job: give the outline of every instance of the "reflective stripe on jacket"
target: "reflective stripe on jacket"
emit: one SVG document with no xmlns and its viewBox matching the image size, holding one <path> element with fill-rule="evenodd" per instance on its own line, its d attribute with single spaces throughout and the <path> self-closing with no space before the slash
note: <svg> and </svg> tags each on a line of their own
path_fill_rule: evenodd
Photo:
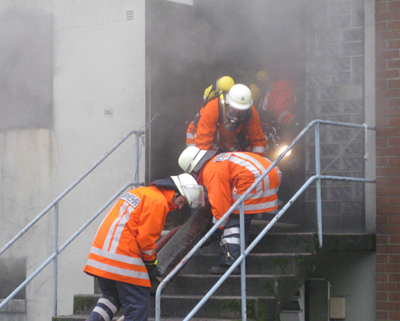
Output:
<svg viewBox="0 0 400 321">
<path fill-rule="evenodd" d="M 238 143 L 236 136 L 242 129 L 241 125 L 234 131 L 229 131 L 224 128 L 224 124 L 219 124 L 219 99 L 213 99 L 207 103 L 205 107 L 201 109 L 200 114 L 201 116 L 198 123 L 195 141 L 197 147 L 203 150 L 215 149 L 213 147 L 213 143 L 230 150 L 234 149 Z M 266 148 L 267 142 L 261 128 L 259 115 L 255 108 L 252 105 L 252 116 L 245 125 L 246 136 L 250 143 L 252 151 L 261 155 L 264 154 Z"/>
<path fill-rule="evenodd" d="M 229 152 L 217 155 L 204 165 L 200 173 L 199 182 L 205 186 L 212 209 L 213 216 L 217 219 L 221 218 L 238 198 L 267 170 L 271 163 L 268 159 L 253 153 L 245 152 Z M 278 167 L 274 167 L 256 187 L 245 199 L 244 204 L 244 209 L 246 214 L 262 213 L 276 209 L 278 206 L 278 199 L 277 194 L 282 177 L 282 174 Z M 240 213 L 240 208 L 238 207 L 232 213 Z"/>
<path fill-rule="evenodd" d="M 194 121 L 191 121 L 188 126 L 188 127 L 186 131 L 186 147 L 191 146 L 195 146 L 196 142 L 195 143 L 196 133 L 197 129 L 194 123 Z"/>
<path fill-rule="evenodd" d="M 124 194 L 106 216 L 97 231 L 84 272 L 91 275 L 142 286 L 150 287 L 149 277 L 143 260 L 148 261 L 154 260 L 156 243 L 161 234 L 168 212 L 176 209 L 172 201 L 175 191 L 150 186 L 134 189 Z"/>
</svg>

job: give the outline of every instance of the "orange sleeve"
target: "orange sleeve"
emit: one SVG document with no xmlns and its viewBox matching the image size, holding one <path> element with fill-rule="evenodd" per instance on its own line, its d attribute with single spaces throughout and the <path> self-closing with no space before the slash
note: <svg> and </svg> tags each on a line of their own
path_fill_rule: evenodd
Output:
<svg viewBox="0 0 400 321">
<path fill-rule="evenodd" d="M 246 132 L 251 145 L 252 151 L 252 152 L 261 156 L 263 156 L 266 149 L 267 143 L 265 136 L 261 128 L 259 115 L 256 109 L 252 105 L 252 116 L 251 118 L 246 125 Z"/>
<path fill-rule="evenodd" d="M 204 185 L 207 189 L 209 201 L 211 205 L 212 209 L 212 213 L 214 217 L 218 220 L 228 211 L 232 204 L 232 200 L 230 182 L 230 172 L 227 166 L 223 163 L 215 163 L 211 160 L 206 166 L 202 175 Z M 226 164 L 228 163 L 226 160 Z"/>
<path fill-rule="evenodd" d="M 187 130 L 186 131 L 186 146 L 195 146 L 196 141 L 195 141 L 197 129 L 195 125 L 194 126 L 194 121 L 191 121 L 188 126 Z"/>
<path fill-rule="evenodd" d="M 151 261 L 155 259 L 155 252 L 156 242 L 160 236 L 165 222 L 166 216 L 168 212 L 168 206 L 165 200 L 159 199 L 154 197 L 150 198 L 147 196 L 141 212 L 140 219 L 138 226 L 138 233 L 136 239 L 143 256 L 143 260 L 147 261 Z"/>
<path fill-rule="evenodd" d="M 274 88 L 270 95 L 269 100 L 267 107 L 267 110 L 273 110 L 274 116 L 279 124 L 287 124 L 296 116 L 292 112 L 292 107 L 296 104 L 296 99 L 292 83 L 287 80 L 281 80 L 274 84 Z M 271 102 L 272 106 L 268 106 Z"/>
<path fill-rule="evenodd" d="M 200 118 L 198 123 L 195 141 L 197 147 L 203 150 L 209 150 L 212 145 L 215 135 L 217 128 L 218 121 L 219 117 L 218 100 L 217 98 L 208 102 L 204 108 L 200 112 Z"/>
</svg>

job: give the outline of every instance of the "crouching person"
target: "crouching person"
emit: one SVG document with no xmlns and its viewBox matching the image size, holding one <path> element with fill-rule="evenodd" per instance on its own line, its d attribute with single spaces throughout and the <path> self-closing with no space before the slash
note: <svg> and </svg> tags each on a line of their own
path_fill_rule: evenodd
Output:
<svg viewBox="0 0 400 321">
<path fill-rule="evenodd" d="M 182 174 L 164 179 L 156 180 L 148 187 L 137 188 L 125 193 L 107 214 L 97 231 L 84 272 L 97 278 L 103 295 L 86 321 L 110 321 L 119 309 L 123 308 L 125 321 L 147 321 L 148 317 L 151 297 L 150 292 L 151 284 L 159 275 L 155 250 L 157 241 L 161 234 L 168 212 L 182 208 L 186 203 L 192 208 L 204 205 L 204 190 L 190 174 Z"/>
<path fill-rule="evenodd" d="M 209 152 L 190 145 L 182 153 L 178 161 L 181 168 L 186 172 L 198 175 L 198 182 L 203 185 L 207 191 L 209 200 L 215 224 L 258 178 L 264 174 L 271 164 L 270 160 L 257 154 L 246 152 L 230 152 L 218 154 L 211 158 Z M 244 200 L 245 226 L 245 234 L 248 235 L 248 229 L 254 214 L 269 212 L 278 208 L 278 199 L 277 194 L 282 177 L 281 171 L 276 165 Z M 237 207 L 225 222 L 220 225 L 219 230 L 222 235 L 220 244 L 221 256 L 219 264 L 211 268 L 210 273 L 215 274 L 224 274 L 240 255 L 240 232 L 239 207 Z M 234 274 L 239 274 L 239 268 L 235 268 Z"/>
</svg>

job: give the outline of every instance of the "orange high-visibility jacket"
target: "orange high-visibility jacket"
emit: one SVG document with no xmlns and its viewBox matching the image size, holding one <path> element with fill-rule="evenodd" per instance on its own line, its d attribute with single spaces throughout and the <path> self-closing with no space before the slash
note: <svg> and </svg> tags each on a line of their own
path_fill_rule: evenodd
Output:
<svg viewBox="0 0 400 321">
<path fill-rule="evenodd" d="M 218 220 L 224 215 L 233 204 L 266 170 L 270 166 L 271 162 L 266 158 L 250 152 L 230 152 L 219 154 L 206 163 L 200 172 L 199 181 L 207 189 L 209 201 L 211 205 L 213 216 Z M 278 199 L 277 194 L 280 184 L 282 178 L 282 174 L 278 167 L 274 167 L 271 171 L 244 200 L 244 208 L 245 214 L 261 213 L 273 210 L 278 207 Z M 240 213 L 240 208 L 238 207 L 232 213 Z"/>
<path fill-rule="evenodd" d="M 196 138 L 197 128 L 195 124 L 195 121 L 191 121 L 188 126 L 186 132 L 186 147 L 191 146 L 196 146 Z M 214 140 L 210 148 L 212 150 L 218 150 L 219 148 L 216 141 Z"/>
<path fill-rule="evenodd" d="M 195 138 L 196 138 L 197 127 L 195 126 L 194 121 L 191 121 L 188 126 L 186 132 L 186 146 L 195 146 L 196 144 Z"/>
<path fill-rule="evenodd" d="M 236 136 L 242 129 L 242 124 L 234 131 L 229 131 L 224 128 L 224 124 L 219 124 L 219 99 L 217 98 L 208 102 L 205 107 L 200 110 L 200 118 L 198 123 L 195 141 L 197 147 L 203 150 L 215 149 L 213 147 L 213 143 L 219 146 L 229 150 L 233 148 L 237 145 L 237 140 Z M 259 115 L 255 108 L 252 105 L 252 116 L 249 121 L 245 124 L 245 130 L 248 141 L 249 140 L 251 147 L 251 152 L 263 155 L 266 149 L 267 142 L 261 128 Z"/>
<path fill-rule="evenodd" d="M 295 116 L 293 113 L 292 109 L 296 102 L 296 98 L 293 86 L 290 80 L 280 80 L 272 84 L 272 89 L 268 90 L 264 97 L 261 101 L 259 106 L 259 110 L 269 111 L 273 113 L 276 121 L 280 124 L 284 124 L 288 125 Z"/>
<path fill-rule="evenodd" d="M 175 191 L 151 186 L 134 189 L 124 194 L 106 216 L 97 231 L 84 272 L 91 275 L 146 287 L 150 287 L 149 276 L 143 260 L 152 261 L 156 257 L 155 253 L 156 241 L 160 237 L 168 212 L 177 208 L 172 201 Z"/>
</svg>

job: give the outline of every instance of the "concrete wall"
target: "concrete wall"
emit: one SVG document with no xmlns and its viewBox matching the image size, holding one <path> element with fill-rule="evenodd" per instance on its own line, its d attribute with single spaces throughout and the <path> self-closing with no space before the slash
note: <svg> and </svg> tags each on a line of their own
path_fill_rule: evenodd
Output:
<svg viewBox="0 0 400 321">
<path fill-rule="evenodd" d="M 51 119 L 42 125 L 28 118 L 25 123 L 13 128 L 0 128 L 0 223 L 2 227 L 0 241 L 1 247 L 99 159 L 126 134 L 131 130 L 138 129 L 145 124 L 145 55 L 144 0 L 94 1 L 39 1 L 1 1 L 0 6 L 0 18 L 3 22 L 12 21 L 16 24 L 42 18 L 48 20 L 50 40 L 51 74 L 50 90 L 41 91 L 51 104 L 47 108 Z M 124 183 L 134 180 L 135 141 L 133 136 L 101 165 L 77 189 L 68 194 L 59 207 L 59 246 L 63 243 L 107 201 Z M 82 272 L 93 237 L 99 223 L 99 219 L 61 254 L 59 262 L 58 314 L 72 314 L 72 296 L 77 293 L 93 293 L 93 279 Z M 13 259 L 26 258 L 26 267 L 28 276 L 53 253 L 53 210 L 0 258 L 3 262 L 8 262 L 12 269 Z M 27 320 L 49 320 L 52 314 L 52 263 L 26 288 Z M 1 48 L 15 48 L 14 54 L 6 56 L 10 60 L 2 63 L 3 71 L 7 65 L 11 74 L 19 71 L 15 62 L 19 59 L 42 55 L 40 48 L 23 45 L 30 39 L 10 37 L 8 45 Z M 28 84 L 25 77 L 12 77 L 21 93 L 27 88 L 35 93 L 33 84 L 45 84 L 44 80 L 34 78 L 39 70 L 32 69 L 28 73 L 33 81 Z M 25 110 L 30 111 L 35 106 L 41 110 L 44 105 L 26 103 Z M 144 178 L 144 166 L 140 166 L 142 170 L 140 181 Z M 2 72 L 4 83 L 9 82 Z M 11 111 L 10 116 L 21 117 Z M 36 33 L 30 33 L 30 37 L 34 38 Z M 2 109 L 7 107 L 2 100 Z M 25 40 L 16 43 L 19 38 Z"/>
<path fill-rule="evenodd" d="M 310 311 L 309 320 L 327 320 L 328 284 L 330 285 L 330 298 L 345 298 L 346 318 L 342 320 L 351 320 L 376 321 L 374 303 L 376 298 L 376 294 L 374 281 L 376 255 L 372 252 L 361 252 L 343 251 L 330 253 L 328 258 L 321 263 L 308 281 L 309 297 L 309 307 Z"/>
</svg>

